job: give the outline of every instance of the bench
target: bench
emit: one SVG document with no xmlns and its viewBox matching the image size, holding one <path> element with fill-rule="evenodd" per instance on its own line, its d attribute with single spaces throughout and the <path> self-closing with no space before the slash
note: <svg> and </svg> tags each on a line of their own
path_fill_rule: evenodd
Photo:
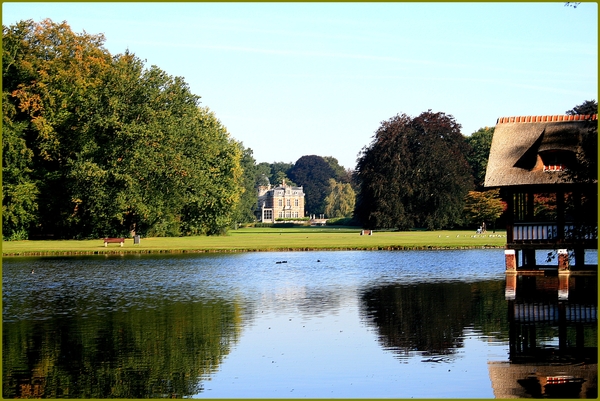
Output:
<svg viewBox="0 0 600 401">
<path fill-rule="evenodd" d="M 361 230 L 361 234 L 359 235 L 372 235 L 372 230 Z"/>
<path fill-rule="evenodd" d="M 104 238 L 104 246 L 107 247 L 108 243 L 120 243 L 121 248 L 122 247 L 124 243 L 125 238 Z"/>
</svg>

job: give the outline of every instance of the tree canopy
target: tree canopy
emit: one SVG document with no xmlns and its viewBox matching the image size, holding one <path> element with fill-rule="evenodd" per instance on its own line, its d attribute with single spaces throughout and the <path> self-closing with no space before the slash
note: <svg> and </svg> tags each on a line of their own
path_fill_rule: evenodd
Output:
<svg viewBox="0 0 600 401">
<path fill-rule="evenodd" d="M 123 235 L 133 232 L 149 235 L 214 234 L 222 232 L 230 225 L 242 192 L 241 147 L 229 135 L 226 129 L 208 108 L 199 106 L 200 98 L 192 93 L 183 79 L 169 75 L 155 66 L 146 69 L 144 62 L 129 52 L 113 56 L 103 47 L 103 35 L 77 34 L 64 22 L 59 24 L 47 19 L 38 24 L 29 19 L 3 29 L 3 233 L 5 238 L 25 238 L 33 234 L 73 238 Z"/>
<path fill-rule="evenodd" d="M 338 182 L 334 179 L 330 179 L 328 193 L 325 199 L 325 206 L 324 211 L 327 218 L 337 218 L 352 217 L 355 205 L 355 200 L 356 196 L 354 191 L 349 183 Z"/>
<path fill-rule="evenodd" d="M 494 131 L 494 127 L 485 127 L 480 129 L 469 136 L 465 137 L 465 139 L 469 147 L 466 157 L 468 162 L 471 167 L 475 186 L 479 191 L 483 190 L 490 149 Z"/>
<path fill-rule="evenodd" d="M 336 173 L 330 165 L 323 157 L 315 155 L 306 155 L 298 159 L 288 173 L 290 178 L 299 185 L 303 186 L 305 194 L 305 211 L 310 214 L 324 214 L 325 205 L 324 201 L 328 193 L 329 185 L 329 179 L 336 177 Z"/>
<path fill-rule="evenodd" d="M 372 143 L 361 151 L 357 164 L 355 175 L 359 190 L 354 216 L 367 228 L 387 228 L 408 229 L 414 227 L 421 227 L 429 229 L 449 228 L 461 223 L 465 196 L 472 187 L 473 179 L 465 155 L 469 147 L 460 132 L 460 126 L 452 116 L 429 110 L 414 118 L 405 114 L 397 115 L 383 122 L 375 134 Z"/>
<path fill-rule="evenodd" d="M 567 115 L 593 115 L 598 113 L 598 103 L 594 100 L 586 100 L 581 104 L 574 107 L 574 108 L 567 111 L 566 112 Z"/>
</svg>

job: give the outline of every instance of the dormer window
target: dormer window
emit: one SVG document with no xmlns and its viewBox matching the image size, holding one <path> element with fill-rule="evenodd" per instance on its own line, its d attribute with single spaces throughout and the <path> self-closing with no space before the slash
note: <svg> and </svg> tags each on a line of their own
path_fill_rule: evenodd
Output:
<svg viewBox="0 0 600 401">
<path fill-rule="evenodd" d="M 566 150 L 545 150 L 547 151 L 540 152 L 539 155 L 543 163 L 543 171 L 548 172 L 564 171 L 574 162 L 575 156 L 573 152 Z"/>
</svg>

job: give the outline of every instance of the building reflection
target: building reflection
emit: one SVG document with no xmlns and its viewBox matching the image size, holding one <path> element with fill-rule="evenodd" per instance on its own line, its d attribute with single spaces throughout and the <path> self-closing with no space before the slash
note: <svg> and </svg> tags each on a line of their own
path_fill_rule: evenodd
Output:
<svg viewBox="0 0 600 401">
<path fill-rule="evenodd" d="M 553 274 L 542 272 L 536 275 L 529 275 L 507 272 L 506 279 L 505 297 L 508 305 L 509 341 L 509 362 L 490 362 L 488 366 L 494 392 L 495 398 L 597 398 L 597 275 L 591 274 L 586 275 L 573 273 L 559 274 L 554 270 Z"/>
</svg>

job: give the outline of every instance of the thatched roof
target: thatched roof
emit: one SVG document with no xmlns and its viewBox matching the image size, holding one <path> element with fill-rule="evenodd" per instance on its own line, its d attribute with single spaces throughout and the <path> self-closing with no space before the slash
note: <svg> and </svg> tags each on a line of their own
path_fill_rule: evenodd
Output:
<svg viewBox="0 0 600 401">
<path fill-rule="evenodd" d="M 585 136 L 590 134 L 590 121 L 597 125 L 597 115 L 589 116 L 557 116 L 504 117 L 498 119 L 492 141 L 486 174 L 485 187 L 499 187 L 523 185 L 537 185 L 563 183 L 573 183 L 573 178 L 563 171 L 552 171 L 556 169 L 567 168 L 581 150 L 581 144 Z"/>
</svg>

